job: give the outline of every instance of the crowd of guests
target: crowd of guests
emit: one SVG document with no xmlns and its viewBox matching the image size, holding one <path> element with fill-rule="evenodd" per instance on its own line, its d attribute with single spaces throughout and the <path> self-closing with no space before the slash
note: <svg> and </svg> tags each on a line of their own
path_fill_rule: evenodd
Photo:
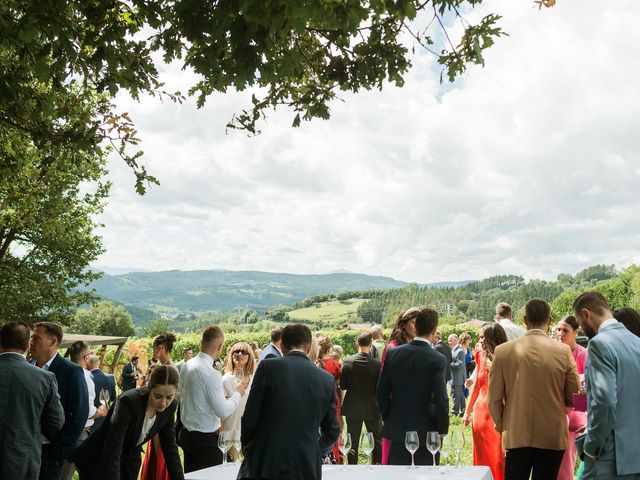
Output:
<svg viewBox="0 0 640 480">
<path fill-rule="evenodd" d="M 379 325 L 361 333 L 356 340 L 357 353 L 344 359 L 342 348 L 320 332 L 314 334 L 302 324 L 272 330 L 270 343 L 262 348 L 255 342 L 231 344 L 223 360 L 224 333 L 215 325 L 204 330 L 197 355 L 189 347 L 180 352 L 183 360 L 174 364 L 171 357 L 177 337 L 169 332 L 156 337 L 152 346 L 152 367 L 142 372 L 134 355 L 123 369 L 119 383 L 123 393 L 116 398 L 116 379 L 99 368 L 100 359 L 82 340 L 70 345 L 68 360 L 58 353 L 64 332 L 58 324 L 43 322 L 32 330 L 25 323 L 7 323 L 0 328 L 0 479 L 71 479 L 76 469 L 81 479 L 181 480 L 185 473 L 217 465 L 226 460 L 242 460 L 238 478 L 320 479 L 322 462 L 343 463 L 356 464 L 365 433 L 373 436 L 371 463 L 387 465 L 431 465 L 439 459 L 425 447 L 428 431 L 447 436 L 451 416 L 459 416 L 464 425 L 472 424 L 474 465 L 488 465 L 495 480 L 573 479 L 578 456 L 582 461 L 578 475 L 585 479 L 640 478 L 640 457 L 635 453 L 640 436 L 640 416 L 635 405 L 640 395 L 640 314 L 629 307 L 613 311 L 600 293 L 588 292 L 577 297 L 571 314 L 553 325 L 549 303 L 535 298 L 525 305 L 524 328 L 513 321 L 511 306 L 501 302 L 496 308 L 496 321 L 483 325 L 473 348 L 471 334 L 449 335 L 445 342 L 438 328 L 438 313 L 431 309 L 409 308 L 398 315 L 387 343 Z M 405 446 L 406 432 L 417 432 L 419 447 L 411 454 Z M 590 338 L 588 350 L 576 342 L 580 331 Z M 218 448 L 224 435 L 232 439 L 232 448 Z M 349 437 L 352 446 L 347 452 L 342 448 Z M 184 462 L 179 458 L 178 445 L 183 449 Z"/>
</svg>

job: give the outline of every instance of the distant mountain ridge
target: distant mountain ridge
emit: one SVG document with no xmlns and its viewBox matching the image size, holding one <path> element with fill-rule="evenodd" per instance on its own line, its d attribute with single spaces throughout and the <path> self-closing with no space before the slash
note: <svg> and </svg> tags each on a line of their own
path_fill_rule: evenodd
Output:
<svg viewBox="0 0 640 480">
<path fill-rule="evenodd" d="M 102 298 L 124 304 L 160 312 L 180 311 L 193 312 L 213 310 L 224 311 L 232 310 L 240 305 L 255 309 L 263 309 L 275 304 L 292 304 L 310 296 L 326 293 L 339 293 L 352 290 L 360 291 L 378 289 L 401 288 L 409 283 L 387 277 L 353 273 L 302 274 L 277 273 L 254 271 L 201 270 L 190 271 L 171 270 L 158 272 L 135 272 L 117 275 L 105 274 L 102 279 L 96 281 L 91 285 Z"/>
</svg>

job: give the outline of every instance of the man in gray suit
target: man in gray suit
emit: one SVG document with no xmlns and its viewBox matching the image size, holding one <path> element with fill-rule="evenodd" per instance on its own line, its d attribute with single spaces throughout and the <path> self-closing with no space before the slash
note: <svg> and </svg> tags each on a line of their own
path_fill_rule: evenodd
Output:
<svg viewBox="0 0 640 480">
<path fill-rule="evenodd" d="M 458 338 L 456 334 L 451 334 L 448 338 L 448 342 L 451 349 L 451 387 L 453 399 L 453 407 L 452 414 L 460 417 L 464 416 L 466 403 L 463 390 L 465 381 L 467 377 L 466 366 L 465 353 L 461 345 L 458 344 Z"/>
<path fill-rule="evenodd" d="M 0 327 L 0 479 L 8 479 L 32 480 L 39 477 L 41 458 L 41 434 L 51 438 L 62 428 L 64 421 L 64 412 L 58 394 L 55 375 L 28 363 L 23 356 L 29 346 L 30 331 L 26 324 L 11 322 Z"/>
<path fill-rule="evenodd" d="M 637 451 L 640 440 L 640 416 L 636 410 L 640 396 L 640 339 L 613 318 L 608 302 L 600 293 L 593 291 L 581 294 L 573 304 L 574 313 L 584 332 L 591 339 L 588 346 L 589 353 L 585 368 L 585 376 L 588 405 L 587 432 L 576 440 L 577 449 L 585 464 L 582 480 L 640 479 L 640 456 Z"/>
</svg>

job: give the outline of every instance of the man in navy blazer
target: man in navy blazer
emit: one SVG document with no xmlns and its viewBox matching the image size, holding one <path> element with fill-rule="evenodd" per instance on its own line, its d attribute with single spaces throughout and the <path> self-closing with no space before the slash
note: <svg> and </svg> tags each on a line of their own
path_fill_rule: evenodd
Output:
<svg viewBox="0 0 640 480">
<path fill-rule="evenodd" d="M 338 438 L 340 429 L 336 415 L 336 401 L 335 382 L 332 376 L 312 363 L 307 356 L 312 342 L 310 329 L 303 325 L 287 325 L 282 332 L 282 346 L 285 353 L 283 358 L 267 359 L 259 363 L 251 388 L 241 423 L 241 444 L 245 455 L 237 479 L 319 480 L 321 476 L 321 457 L 328 453 Z"/>
<path fill-rule="evenodd" d="M 585 384 L 587 393 L 588 413 L 586 434 L 576 439 L 576 445 L 585 466 L 582 480 L 640 479 L 640 456 L 637 451 L 640 440 L 640 416 L 638 412 L 638 400 L 640 396 L 640 338 L 628 331 L 623 324 L 614 319 L 607 301 L 600 293 L 593 291 L 581 294 L 573 304 L 574 313 L 584 332 L 591 339 L 588 345 L 589 353 L 585 367 Z"/>
<path fill-rule="evenodd" d="M 65 416 L 65 422 L 63 427 L 55 436 L 43 441 L 40 480 L 59 480 L 64 460 L 75 446 L 80 435 L 83 430 L 89 414 L 89 406 L 88 391 L 82 367 L 63 358 L 56 352 L 63 338 L 62 328 L 58 324 L 47 322 L 37 323 L 31 336 L 30 351 L 36 365 L 55 374 L 57 381 L 60 398 Z"/>
<path fill-rule="evenodd" d="M 109 396 L 110 402 L 114 402 L 116 398 L 115 378 L 113 375 L 103 372 L 99 367 L 100 359 L 96 354 L 91 354 L 88 360 L 87 366 L 95 386 L 95 396 L 94 405 L 97 409 L 101 406 L 100 399 L 100 394 L 103 389 L 109 392 Z M 91 428 L 91 431 L 97 430 L 101 424 L 105 421 L 105 417 L 99 417 L 94 420 L 94 423 Z"/>
<path fill-rule="evenodd" d="M 389 465 L 407 465 L 411 463 L 411 457 L 405 446 L 405 436 L 407 431 L 417 431 L 419 438 L 419 448 L 415 454 L 415 463 L 419 465 L 433 465 L 432 455 L 426 448 L 426 432 L 437 431 L 441 434 L 447 434 L 449 425 L 448 402 L 445 380 L 446 368 L 446 359 L 442 354 L 435 350 L 428 339 L 432 337 L 438 325 L 438 313 L 431 309 L 424 309 L 419 312 L 415 322 L 416 338 L 411 342 L 389 350 L 385 359 L 377 389 L 378 402 L 384 422 L 382 437 L 390 439 Z"/>
</svg>

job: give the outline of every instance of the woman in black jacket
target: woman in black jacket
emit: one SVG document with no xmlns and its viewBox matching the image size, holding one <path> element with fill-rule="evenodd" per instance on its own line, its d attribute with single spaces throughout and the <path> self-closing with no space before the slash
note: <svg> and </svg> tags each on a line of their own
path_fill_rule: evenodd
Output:
<svg viewBox="0 0 640 480">
<path fill-rule="evenodd" d="M 160 443 L 166 462 L 170 480 L 183 480 L 184 476 L 175 440 L 174 427 L 174 417 L 176 406 L 174 400 L 177 390 L 180 375 L 174 366 L 156 366 L 150 375 L 147 387 L 127 391 L 121 395 L 110 410 L 104 423 L 95 431 L 70 455 L 69 460 L 75 464 L 81 480 L 136 480 L 140 471 L 142 446 L 155 434 L 159 435 Z"/>
</svg>

